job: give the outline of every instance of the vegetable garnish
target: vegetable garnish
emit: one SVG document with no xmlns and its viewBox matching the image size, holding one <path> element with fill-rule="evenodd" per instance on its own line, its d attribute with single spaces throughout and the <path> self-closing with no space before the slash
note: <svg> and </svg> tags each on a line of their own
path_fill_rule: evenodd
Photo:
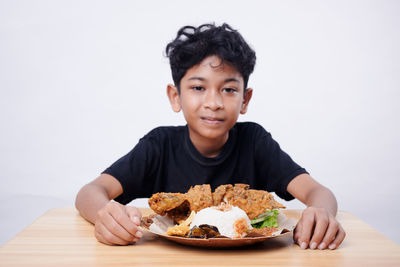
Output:
<svg viewBox="0 0 400 267">
<path fill-rule="evenodd" d="M 275 209 L 271 210 L 266 210 L 266 212 L 260 215 L 256 218 L 252 220 L 251 219 L 251 223 L 252 227 L 256 228 L 261 229 L 265 227 L 273 227 L 277 228 L 278 227 L 277 218 L 279 211 L 278 209 Z"/>
</svg>

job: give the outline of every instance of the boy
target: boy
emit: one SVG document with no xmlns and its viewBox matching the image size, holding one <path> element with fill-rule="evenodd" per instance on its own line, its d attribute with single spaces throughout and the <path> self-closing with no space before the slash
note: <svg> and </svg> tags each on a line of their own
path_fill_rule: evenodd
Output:
<svg viewBox="0 0 400 267">
<path fill-rule="evenodd" d="M 142 233 L 139 228 L 141 214 L 137 208 L 123 205 L 136 198 L 148 197 L 157 192 L 185 192 L 192 186 L 198 184 L 210 184 L 213 190 L 220 184 L 247 183 L 252 188 L 274 192 L 283 199 L 289 200 L 295 197 L 307 205 L 296 227 L 293 240 L 302 248 L 336 249 L 345 238 L 345 232 L 335 218 L 337 210 L 337 202 L 332 192 L 312 179 L 307 172 L 292 160 L 260 125 L 248 122 L 237 123 L 238 114 L 245 114 L 252 95 L 252 89 L 246 86 L 255 64 L 255 53 L 236 30 L 225 24 L 219 27 L 207 23 L 197 28 L 189 26 L 179 29 L 176 39 L 167 45 L 166 52 L 170 62 L 174 84 L 167 85 L 167 94 L 173 110 L 177 112 L 182 111 L 188 125 L 176 127 L 160 127 L 153 130 L 140 140 L 133 150 L 113 164 L 96 179 L 82 188 L 76 197 L 76 206 L 82 216 L 95 225 L 95 235 L 99 242 L 110 245 L 125 245 L 134 243 L 140 240 Z"/>
</svg>

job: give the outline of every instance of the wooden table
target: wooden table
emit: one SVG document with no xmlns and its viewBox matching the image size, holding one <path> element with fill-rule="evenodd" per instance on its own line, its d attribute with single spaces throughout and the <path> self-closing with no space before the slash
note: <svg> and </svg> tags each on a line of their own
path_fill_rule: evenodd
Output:
<svg viewBox="0 0 400 267">
<path fill-rule="evenodd" d="M 87 266 L 216 266 L 258 266 L 262 265 L 281 266 L 400 266 L 400 246 L 387 238 L 351 214 L 342 211 L 338 213 L 338 218 L 347 232 L 347 237 L 341 246 L 336 250 L 303 250 L 293 243 L 291 235 L 268 240 L 262 243 L 245 247 L 226 249 L 208 249 L 184 246 L 159 238 L 147 232 L 139 244 L 128 246 L 108 246 L 97 242 L 93 234 L 93 226 L 78 215 L 78 211 L 72 208 L 58 208 L 49 211 L 0 248 L 0 266 L 58 266 L 62 265 Z M 300 218 L 301 210 L 290 210 L 285 212 L 288 217 Z M 148 214 L 149 210 L 142 210 L 143 214 Z"/>
</svg>

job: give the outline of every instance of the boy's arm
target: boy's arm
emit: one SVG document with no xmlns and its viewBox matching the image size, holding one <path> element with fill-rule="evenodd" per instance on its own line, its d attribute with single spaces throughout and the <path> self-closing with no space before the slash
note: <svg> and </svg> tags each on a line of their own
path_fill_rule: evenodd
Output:
<svg viewBox="0 0 400 267">
<path fill-rule="evenodd" d="M 296 227 L 294 235 L 294 240 L 304 249 L 308 247 L 312 249 L 318 248 L 323 249 L 327 248 L 334 249 L 338 247 L 345 237 L 345 232 L 335 217 L 337 212 L 337 202 L 335 197 L 331 191 L 314 180 L 307 174 L 301 174 L 292 180 L 287 187 L 288 192 L 305 204 L 307 207 L 299 221 Z"/>
<path fill-rule="evenodd" d="M 101 174 L 97 179 L 82 187 L 77 196 L 75 204 L 82 217 L 95 225 L 95 235 L 98 240 L 105 244 L 112 245 L 116 244 L 125 245 L 137 242 L 141 238 L 142 234 L 139 229 L 141 213 L 137 208 L 126 206 L 110 200 L 122 194 L 123 190 L 121 185 L 117 179 L 110 175 L 106 174 Z"/>
</svg>

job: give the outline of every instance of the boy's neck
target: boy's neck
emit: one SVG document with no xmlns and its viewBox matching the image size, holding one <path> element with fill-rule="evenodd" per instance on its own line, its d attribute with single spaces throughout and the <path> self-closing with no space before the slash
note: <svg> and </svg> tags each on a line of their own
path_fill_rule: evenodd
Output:
<svg viewBox="0 0 400 267">
<path fill-rule="evenodd" d="M 191 141 L 194 146 L 199 152 L 199 153 L 205 157 L 211 158 L 214 157 L 218 156 L 229 137 L 229 132 L 226 133 L 226 135 L 220 138 L 214 139 L 203 138 L 193 133 L 189 130 L 189 136 Z"/>
</svg>

